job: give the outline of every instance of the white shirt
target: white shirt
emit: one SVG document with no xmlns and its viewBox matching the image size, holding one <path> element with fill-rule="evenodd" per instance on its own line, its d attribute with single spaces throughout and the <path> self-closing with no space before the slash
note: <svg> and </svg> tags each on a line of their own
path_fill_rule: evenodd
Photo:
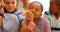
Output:
<svg viewBox="0 0 60 32">
<path fill-rule="evenodd" d="M 3 25 L 3 32 L 18 32 L 18 29 L 19 21 L 16 15 L 6 13 L 4 14 Z"/>
</svg>

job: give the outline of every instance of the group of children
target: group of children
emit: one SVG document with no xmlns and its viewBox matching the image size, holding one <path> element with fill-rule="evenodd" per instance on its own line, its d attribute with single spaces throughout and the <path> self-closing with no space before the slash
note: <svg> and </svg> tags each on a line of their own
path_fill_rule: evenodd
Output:
<svg viewBox="0 0 60 32">
<path fill-rule="evenodd" d="M 52 32 L 60 32 L 60 4 L 59 4 L 60 3 L 59 0 L 50 0 L 50 9 L 49 9 L 49 12 L 46 13 L 45 15 L 48 16 L 46 18 L 48 18 L 49 21 L 50 21 L 51 28 Z M 59 3 L 58 2 L 59 2 Z"/>
<path fill-rule="evenodd" d="M 59 23 L 60 23 L 60 18 L 59 17 L 60 17 L 60 14 L 59 14 L 59 8 L 58 7 L 59 5 L 58 4 L 56 5 L 56 4 L 53 4 L 56 3 L 56 0 L 51 0 L 50 2 L 51 2 L 51 5 L 50 5 L 50 10 L 48 14 L 46 14 L 42 17 L 42 12 L 43 12 L 43 5 L 41 3 L 37 1 L 34 1 L 32 3 L 29 3 L 29 0 L 21 0 L 23 2 L 23 9 L 24 9 L 24 11 L 20 9 L 19 10 L 17 9 L 18 4 L 19 3 L 18 0 L 3 0 L 4 4 L 6 5 L 4 7 L 3 9 L 4 9 L 4 12 L 2 16 L 3 17 L 3 24 L 2 25 L 4 26 L 2 28 L 4 29 L 2 30 L 3 32 L 60 32 L 58 29 L 60 27 L 60 24 Z M 54 3 L 52 1 L 54 1 Z M 55 9 L 57 9 L 55 10 Z M 57 20 L 57 19 L 59 19 Z M 55 28 L 57 28 L 55 29 Z M 57 31 L 56 30 L 57 29 Z M 20 11 L 21 10 L 21 11 Z M 57 10 L 58 10 L 58 11 Z M 2 22 L 1 22 L 2 23 Z M 1 26 L 1 25 L 0 25 Z M 57 26 L 56 26 L 57 25 Z"/>
<path fill-rule="evenodd" d="M 20 32 L 18 31 L 23 32 L 43 32 L 41 31 L 46 32 L 51 32 L 50 25 L 50 23 L 48 19 L 44 17 L 40 17 L 42 16 L 43 7 L 41 3 L 36 1 L 33 2 L 28 5 L 25 6 L 28 6 L 26 9 L 23 7 L 24 8 L 26 12 L 25 13 L 25 15 L 22 15 L 22 13 L 24 13 L 23 11 L 18 13 L 15 13 L 20 10 L 17 10 L 17 5 L 18 7 L 17 3 L 18 5 L 18 0 L 3 0 L 5 5 L 4 9 L 4 13 L 3 26 L 3 32 Z M 23 18 L 24 16 L 23 20 L 20 20 L 22 16 Z M 23 0 L 23 1 L 24 1 L 25 0 Z M 28 1 L 27 0 L 27 2 L 28 2 Z M 25 3 L 26 3 L 26 2 L 25 1 Z"/>
</svg>

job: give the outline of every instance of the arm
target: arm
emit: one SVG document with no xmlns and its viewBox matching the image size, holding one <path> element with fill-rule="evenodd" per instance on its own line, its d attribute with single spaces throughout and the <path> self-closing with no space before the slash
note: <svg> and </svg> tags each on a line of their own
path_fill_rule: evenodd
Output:
<svg viewBox="0 0 60 32">
<path fill-rule="evenodd" d="M 29 22 L 29 24 L 27 21 L 23 21 L 22 24 L 21 32 L 32 32 L 35 27 L 35 25 L 33 21 Z M 28 25 L 26 24 L 28 23 Z"/>
<path fill-rule="evenodd" d="M 44 32 L 51 32 L 51 28 L 50 21 L 49 22 L 47 18 L 43 19 L 45 20 L 44 23 Z"/>
<path fill-rule="evenodd" d="M 3 25 L 3 18 L 4 17 L 0 16 L 0 27 L 4 26 Z"/>
<path fill-rule="evenodd" d="M 33 14 L 29 12 L 27 12 L 26 17 L 24 21 L 22 21 L 22 25 L 21 32 L 29 32 L 33 31 L 33 30 L 35 26 L 34 22 L 33 21 Z"/>
</svg>

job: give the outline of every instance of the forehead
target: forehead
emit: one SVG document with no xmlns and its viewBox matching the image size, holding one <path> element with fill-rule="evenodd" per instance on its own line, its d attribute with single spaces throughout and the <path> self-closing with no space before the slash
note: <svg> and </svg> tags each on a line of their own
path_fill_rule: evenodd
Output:
<svg viewBox="0 0 60 32">
<path fill-rule="evenodd" d="M 30 6 L 34 7 L 41 8 L 40 4 L 36 3 L 32 3 Z"/>
<path fill-rule="evenodd" d="M 4 2 L 10 2 L 15 1 L 17 0 L 4 0 Z"/>
<path fill-rule="evenodd" d="M 22 1 L 26 2 L 24 1 L 30 1 L 28 0 L 22 0 Z"/>
</svg>

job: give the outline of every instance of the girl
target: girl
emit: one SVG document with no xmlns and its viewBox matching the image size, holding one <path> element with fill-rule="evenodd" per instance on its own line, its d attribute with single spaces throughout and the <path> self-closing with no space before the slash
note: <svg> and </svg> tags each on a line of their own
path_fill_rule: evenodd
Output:
<svg viewBox="0 0 60 32">
<path fill-rule="evenodd" d="M 43 10 L 43 7 L 41 3 L 36 1 L 35 1 L 33 2 L 29 5 L 29 10 L 27 11 L 25 15 L 26 17 L 24 21 L 23 20 L 22 25 L 21 32 L 51 32 L 51 29 L 49 21 L 44 17 L 40 17 L 43 15 L 41 14 Z"/>
<path fill-rule="evenodd" d="M 21 11 L 24 11 L 22 9 L 17 11 L 18 2 L 20 1 L 17 0 L 4 0 L 5 5 L 4 9 L 5 13 L 13 14 L 16 15 L 19 21 L 19 24 L 25 17 L 21 15 Z M 19 29 L 20 29 L 20 28 L 19 27 Z"/>
<path fill-rule="evenodd" d="M 16 15 L 12 14 L 16 11 L 17 11 L 16 6 L 17 8 L 18 0 L 3 0 L 5 4 L 4 11 L 6 13 L 4 13 L 3 26 L 3 32 L 18 32 L 19 21 Z"/>
<path fill-rule="evenodd" d="M 7 13 L 15 14 L 18 18 L 20 20 L 24 19 L 24 16 L 21 15 L 21 13 L 23 10 L 24 9 L 17 10 L 18 2 L 18 0 L 4 0 L 5 5 L 4 9 L 6 14 Z"/>
</svg>

